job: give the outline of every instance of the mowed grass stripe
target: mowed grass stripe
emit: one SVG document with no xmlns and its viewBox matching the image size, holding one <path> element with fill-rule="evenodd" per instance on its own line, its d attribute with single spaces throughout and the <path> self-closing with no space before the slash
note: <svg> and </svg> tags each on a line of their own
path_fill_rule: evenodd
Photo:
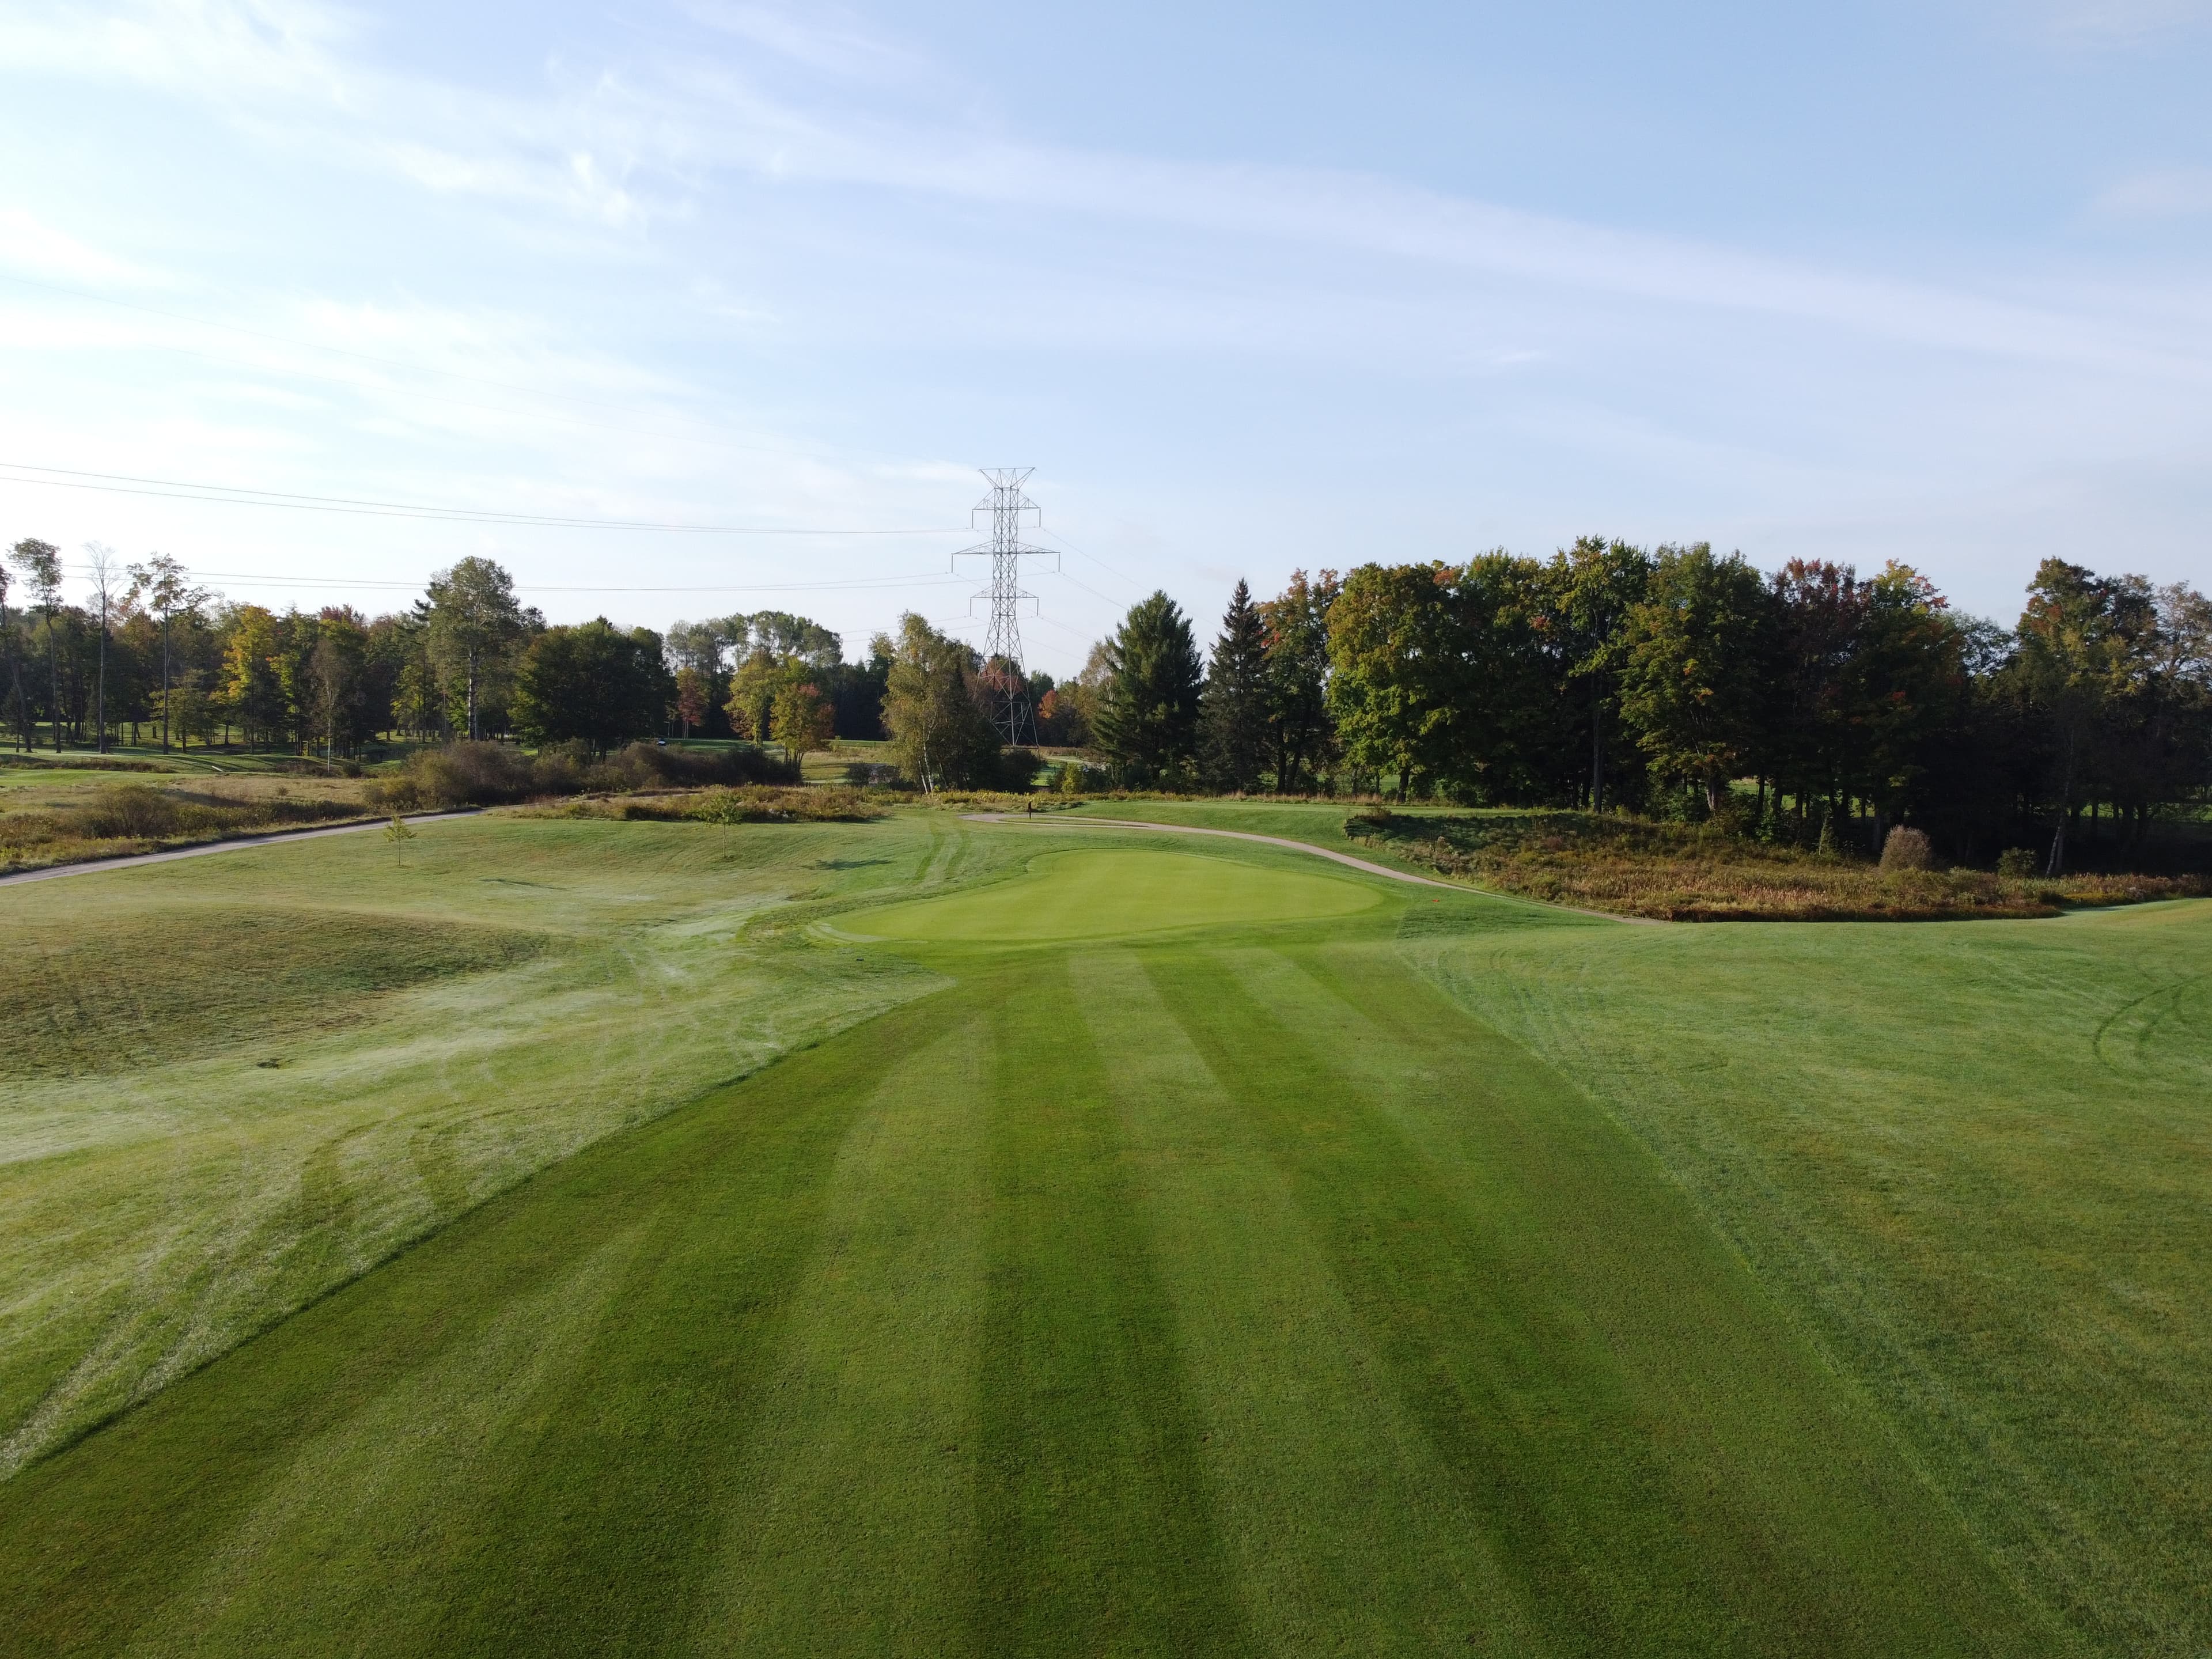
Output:
<svg viewBox="0 0 2212 1659">
<path fill-rule="evenodd" d="M 1367 947 L 1300 951 L 1290 974 L 1274 955 L 1147 952 L 1147 966 L 1194 1044 L 1268 1139 L 1404 1398 L 1564 1650 L 1588 1652 L 2042 1652 L 2049 1644 L 1948 1512 L 1889 1449 L 1879 1425 L 1793 1334 L 1642 1151 L 1547 1068 Z"/>
<path fill-rule="evenodd" d="M 9 1483 L 0 1512 L 0 1625 L 22 1652 L 114 1654 L 189 1611 L 199 1652 L 658 1653 L 684 1633 L 744 1505 L 738 1471 L 783 1352 L 787 1316 L 823 1225 L 835 1160 L 882 1075 L 874 1042 L 836 1041 L 550 1170 Z M 462 1411 L 488 1391 L 507 1401 L 477 1429 L 485 1443 L 465 1460 L 438 1434 L 396 1446 L 389 1432 L 392 1401 L 418 1395 L 427 1410 Z M 620 1269 L 603 1312 L 571 1328 L 549 1318 L 519 1347 L 501 1345 L 502 1320 L 541 1296 L 556 1304 L 595 1261 Z M 367 1595 L 345 1620 L 315 1621 L 305 1586 L 314 1582 L 410 1593 Z M 307 1477 L 301 1512 L 353 1516 L 355 1527 L 256 1528 Z M 919 1042 L 929 1027 L 905 1009 L 877 1028 L 883 1041 Z M 210 1563 L 228 1552 L 249 1569 L 224 1581 Z M 618 1263 L 599 1257 L 611 1233 L 626 1240 Z"/>
<path fill-rule="evenodd" d="M 691 1652 L 942 1652 L 959 1648 L 969 1626 L 975 1536 L 972 1473 L 988 1217 L 986 1120 L 991 1078 L 989 1031 L 980 1012 L 945 999 L 915 1052 L 892 1063 L 848 1134 L 831 1171 L 817 1242 L 783 1328 L 783 1352 L 750 1425 L 745 1453 L 725 1492 L 722 1553 L 682 1645 Z"/>
<path fill-rule="evenodd" d="M 1200 1455 L 1201 1430 L 1187 1397 L 1173 1313 L 1143 1218 L 1109 1083 L 1120 1055 L 1091 1042 L 1064 958 L 976 969 L 976 994 L 993 1004 L 992 1203 L 986 1340 L 980 1368 L 975 1647 L 978 1653 L 1231 1655 L 1250 1651 Z"/>
<path fill-rule="evenodd" d="M 1230 1103 L 1222 1083 L 1181 1027 L 1133 951 L 1085 952 L 1070 969 L 1093 1042 L 1121 1048 L 1133 1029 L 1146 1041 L 1126 1048 L 1109 1079 L 1161 1273 L 1173 1302 L 1190 1396 L 1205 1425 L 1205 1454 L 1224 1548 L 1234 1564 L 1253 1631 L 1268 1651 L 1365 1653 L 1413 1648 L 1543 1654 L 1542 1620 L 1491 1554 L 1482 1525 L 1397 1392 L 1264 1133 Z"/>
</svg>

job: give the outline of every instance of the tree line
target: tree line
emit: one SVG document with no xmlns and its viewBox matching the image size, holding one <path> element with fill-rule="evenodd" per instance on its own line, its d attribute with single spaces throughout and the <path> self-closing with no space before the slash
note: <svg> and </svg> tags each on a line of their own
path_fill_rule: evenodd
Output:
<svg viewBox="0 0 2212 1659">
<path fill-rule="evenodd" d="M 232 746 L 350 757 L 384 737 L 426 741 L 495 737 L 579 744 L 596 753 L 669 732 L 777 742 L 798 753 L 826 747 L 834 736 L 880 737 L 884 665 L 845 665 L 838 636 L 809 620 L 775 611 L 677 624 L 665 635 L 606 621 L 553 626 L 519 599 L 510 574 L 493 560 L 467 557 L 431 578 L 422 598 L 405 609 L 371 618 L 349 605 L 281 611 L 224 598 L 163 555 L 126 565 L 101 547 L 88 548 L 90 600 L 66 600 L 64 557 L 53 544 L 26 538 L 0 559 L 0 723 L 20 749 Z"/>
<path fill-rule="evenodd" d="M 1899 823 L 1922 828 L 1953 858 L 1981 860 L 2033 840 L 2058 874 L 2085 823 L 2113 856 L 2140 857 L 2154 822 L 2203 809 L 2212 779 L 2212 604 L 2193 589 L 2045 559 L 2011 629 L 1956 612 L 1925 577 L 1898 562 L 1865 577 L 1847 564 L 1796 559 L 1771 575 L 1704 544 L 1653 550 L 1592 537 L 1546 560 L 1492 551 L 1458 566 L 1435 561 L 1297 575 L 1279 596 L 1256 603 L 1240 581 L 1205 661 L 1188 620 L 1164 592 L 1135 605 L 1098 652 L 1091 738 L 1122 782 L 1229 790 L 1376 792 L 1473 805 L 1629 808 L 1661 816 L 1716 819 L 1767 837 L 1875 848 Z"/>
<path fill-rule="evenodd" d="M 1869 577 L 1844 563 L 1799 560 L 1765 574 L 1736 554 L 1588 538 L 1545 560 L 1495 551 L 1474 558 L 1297 574 L 1269 599 L 1237 583 L 1209 652 L 1164 592 L 1135 605 L 1073 679 L 1027 677 L 1037 742 L 1086 752 L 1122 787 L 1367 794 L 1486 805 L 1610 807 L 1723 823 L 1767 837 L 1873 848 L 1899 823 L 1923 829 L 1950 857 L 1977 861 L 2033 840 L 2057 873 L 2081 835 L 2139 858 L 2153 825 L 2203 808 L 2212 781 L 2212 604 L 2193 588 L 2045 560 L 2012 627 L 1960 614 L 1917 572 L 1893 562 Z M 899 773 L 921 788 L 1029 787 L 1035 753 L 1006 750 L 984 708 L 1014 672 L 909 614 L 849 663 L 839 635 L 808 618 L 771 610 L 649 629 L 546 624 L 495 562 L 470 557 L 436 574 L 411 606 L 372 619 L 343 605 L 310 613 L 225 600 L 164 556 L 130 565 L 88 547 L 91 599 L 68 604 L 59 551 L 27 539 L 0 565 L 0 716 L 19 744 L 242 744 L 347 757 L 384 734 L 425 740 L 501 735 L 603 751 L 653 735 L 757 740 L 802 754 L 842 738 L 886 738 Z"/>
</svg>

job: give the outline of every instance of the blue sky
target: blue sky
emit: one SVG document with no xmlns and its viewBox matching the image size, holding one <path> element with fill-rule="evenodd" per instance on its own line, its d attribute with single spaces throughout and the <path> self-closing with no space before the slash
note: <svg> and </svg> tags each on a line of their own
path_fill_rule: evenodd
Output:
<svg viewBox="0 0 2212 1659">
<path fill-rule="evenodd" d="M 1126 605 L 1159 585 L 1211 624 L 1238 574 L 1272 592 L 1292 568 L 1552 549 L 1585 532 L 1734 546 L 1769 568 L 1794 555 L 1916 563 L 1966 608 L 2009 619 L 2040 556 L 2200 581 L 2212 575 L 2212 0 L 1944 0 L 1815 8 L 1370 5 L 781 7 L 721 3 L 344 7 L 309 0 L 10 3 L 0 22 L 0 533 L 179 556 L 239 598 L 391 608 L 431 569 L 471 552 L 501 558 L 549 617 L 650 623 L 772 605 L 811 613 L 860 642 L 907 607 L 981 636 L 948 563 L 987 465 L 1027 464 L 1063 565 L 1036 573 L 1032 662 L 1066 674 Z M 28 468 L 554 517 L 915 535 L 703 535 L 353 515 L 58 486 Z"/>
</svg>

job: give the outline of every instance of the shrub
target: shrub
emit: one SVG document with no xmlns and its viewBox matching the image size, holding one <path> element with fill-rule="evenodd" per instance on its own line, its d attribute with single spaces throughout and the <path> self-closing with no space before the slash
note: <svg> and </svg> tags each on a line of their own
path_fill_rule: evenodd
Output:
<svg viewBox="0 0 2212 1659">
<path fill-rule="evenodd" d="M 1925 833 L 1916 829 L 1899 825 L 1890 831 L 1884 844 L 1879 865 L 1885 871 L 1924 871 L 1933 868 L 1934 860 L 1932 845 Z"/>
<path fill-rule="evenodd" d="M 543 810 L 550 816 L 659 822 L 699 822 L 723 824 L 807 821 L 864 821 L 881 817 L 881 810 L 860 791 L 841 786 L 808 787 L 749 786 L 686 793 L 647 794 L 612 800 L 596 797 Z"/>
<path fill-rule="evenodd" d="M 1028 793 L 1033 789 L 1041 763 L 1034 750 L 1025 747 L 1011 747 L 1002 750 L 997 758 L 994 780 L 986 781 L 983 787 L 995 787 L 1008 793 Z"/>
<path fill-rule="evenodd" d="M 534 792 L 532 761 L 519 750 L 489 742 L 461 741 L 410 756 L 400 776 L 379 786 L 380 803 L 403 811 L 427 806 L 481 805 L 526 799 Z"/>
<path fill-rule="evenodd" d="M 1996 863 L 1996 872 L 1999 876 L 2015 879 L 2033 878 L 2039 872 L 2039 860 L 2030 849 L 2015 848 L 2006 850 L 2000 854 Z"/>
<path fill-rule="evenodd" d="M 591 787 L 596 789 L 726 787 L 772 784 L 795 785 L 800 781 L 798 762 L 755 748 L 725 747 L 708 750 L 672 748 L 641 742 L 634 743 L 589 769 Z"/>
<path fill-rule="evenodd" d="M 181 833 L 190 815 L 187 806 L 173 796 L 144 784 L 127 784 L 103 788 L 91 799 L 68 813 L 78 834 L 93 839 L 151 839 Z"/>
<path fill-rule="evenodd" d="M 411 756 L 402 775 L 378 787 L 379 804 L 403 811 L 427 806 L 487 805 L 586 792 L 629 793 L 641 790 L 798 782 L 797 763 L 754 749 L 680 750 L 636 742 L 604 758 L 593 759 L 581 745 L 571 743 L 548 746 L 533 757 L 501 744 L 463 741 Z"/>
</svg>

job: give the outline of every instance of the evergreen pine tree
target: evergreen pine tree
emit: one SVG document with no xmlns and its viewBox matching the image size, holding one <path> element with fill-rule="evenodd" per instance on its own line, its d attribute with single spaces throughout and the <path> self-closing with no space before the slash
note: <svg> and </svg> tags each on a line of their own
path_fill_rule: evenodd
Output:
<svg viewBox="0 0 2212 1659">
<path fill-rule="evenodd" d="M 1188 618 L 1164 592 L 1158 592 L 1130 611 L 1105 649 L 1109 676 L 1101 695 L 1095 738 L 1123 782 L 1177 781 L 1194 758 L 1199 696 L 1203 669 Z"/>
<path fill-rule="evenodd" d="M 1212 650 L 1210 671 L 1200 700 L 1200 762 L 1208 783 L 1218 790 L 1243 792 L 1256 786 L 1265 764 L 1268 735 L 1269 689 L 1264 623 L 1244 580 L 1238 580 Z"/>
</svg>

